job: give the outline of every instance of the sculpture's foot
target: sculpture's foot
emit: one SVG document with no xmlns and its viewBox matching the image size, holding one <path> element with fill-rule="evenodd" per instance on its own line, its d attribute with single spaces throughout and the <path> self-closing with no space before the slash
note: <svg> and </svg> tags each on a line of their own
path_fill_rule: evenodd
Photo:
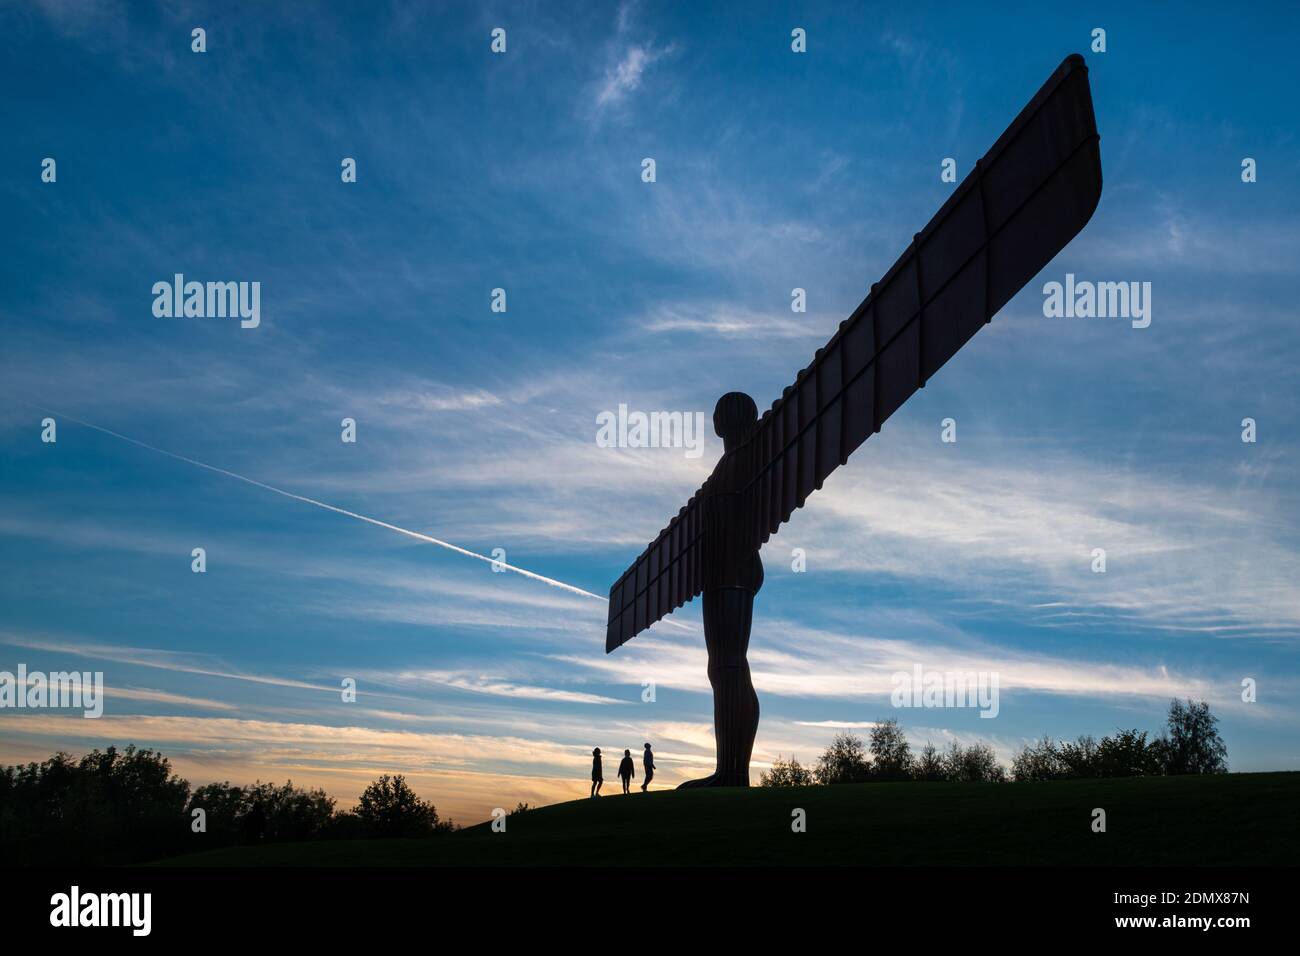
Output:
<svg viewBox="0 0 1300 956">
<path fill-rule="evenodd" d="M 678 789 L 690 789 L 708 787 L 748 787 L 748 779 L 734 778 L 715 773 L 706 777 L 688 781 L 679 785 Z"/>
<path fill-rule="evenodd" d="M 718 777 L 716 773 L 707 777 L 686 781 L 679 785 L 677 789 L 688 789 L 717 786 Z"/>
</svg>

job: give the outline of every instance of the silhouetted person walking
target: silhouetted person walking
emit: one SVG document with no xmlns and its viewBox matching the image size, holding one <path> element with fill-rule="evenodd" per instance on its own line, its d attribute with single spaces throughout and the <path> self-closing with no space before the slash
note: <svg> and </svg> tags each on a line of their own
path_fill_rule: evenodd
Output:
<svg viewBox="0 0 1300 956">
<path fill-rule="evenodd" d="M 654 776 L 655 768 L 651 746 L 648 742 L 644 745 L 643 761 L 644 773 L 644 778 L 641 788 L 643 792 L 646 791 Z"/>
<path fill-rule="evenodd" d="M 601 752 L 599 748 L 594 748 L 593 754 L 591 798 L 596 798 L 599 794 L 600 787 L 603 783 L 603 775 L 601 757 Z"/>
<path fill-rule="evenodd" d="M 621 779 L 623 794 L 629 793 L 630 780 L 634 774 L 634 763 L 630 755 L 630 750 L 625 750 L 624 755 L 618 769 L 618 774 Z"/>
</svg>

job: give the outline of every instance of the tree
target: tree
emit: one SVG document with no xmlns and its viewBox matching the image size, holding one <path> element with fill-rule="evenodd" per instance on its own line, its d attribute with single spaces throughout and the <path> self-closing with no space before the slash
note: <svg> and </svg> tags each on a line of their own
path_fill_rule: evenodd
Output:
<svg viewBox="0 0 1300 956">
<path fill-rule="evenodd" d="M 196 789 L 190 799 L 187 814 L 192 816 L 194 809 L 203 809 L 206 822 L 206 843 L 234 842 L 289 841 L 312 839 L 324 836 L 332 829 L 335 813 L 335 801 L 320 789 L 308 790 L 296 787 L 289 781 L 280 786 L 259 781 L 244 788 L 227 782 L 204 785 Z"/>
<path fill-rule="evenodd" d="M 447 828 L 450 824 L 441 824 L 435 806 L 419 798 L 410 788 L 402 775 L 391 776 L 386 774 L 369 785 L 360 797 L 354 812 L 370 835 L 378 837 L 422 837 Z"/>
<path fill-rule="evenodd" d="M 1160 741 L 1148 741 L 1147 734 L 1136 729 L 1125 729 L 1104 737 L 1099 742 L 1087 735 L 1081 736 L 1074 742 L 1053 743 L 1049 737 L 1041 742 L 1023 747 L 1013 760 L 1012 775 L 1016 781 L 1038 781 L 1073 778 L 1121 777 L 1162 773 L 1164 746 Z"/>
<path fill-rule="evenodd" d="M 1218 718 L 1211 714 L 1207 703 L 1194 704 L 1189 698 L 1185 705 L 1179 699 L 1173 699 L 1168 714 L 1168 736 L 1157 743 L 1165 773 L 1173 775 L 1194 774 L 1214 774 L 1227 772 L 1227 750 L 1217 730 Z"/>
<path fill-rule="evenodd" d="M 120 751 L 113 745 L 103 751 L 95 750 L 78 760 L 67 753 L 56 753 L 44 762 L 6 768 L 0 775 L 0 858 L 100 864 L 129 863 L 179 851 L 184 832 L 179 824 L 189 793 L 189 783 L 173 775 L 169 761 L 159 753 L 131 745 Z"/>
<path fill-rule="evenodd" d="M 1097 746 L 1094 775 L 1101 777 L 1123 777 L 1159 774 L 1161 770 L 1159 757 L 1161 749 L 1153 742 L 1148 742 L 1146 733 L 1133 729 L 1117 731 L 1116 735 L 1103 737 Z"/>
<path fill-rule="evenodd" d="M 821 785 L 862 782 L 868 780 L 871 770 L 862 738 L 846 733 L 836 735 L 832 743 L 820 757 L 815 772 L 816 781 Z"/>
<path fill-rule="evenodd" d="M 296 787 L 289 781 L 282 785 L 256 783 L 250 790 L 253 801 L 262 806 L 266 821 L 265 838 L 271 840 L 303 840 L 313 838 L 323 833 L 328 827 L 335 810 L 335 801 L 321 789 L 308 790 Z"/>
<path fill-rule="evenodd" d="M 1006 776 L 1004 768 L 999 764 L 991 747 L 983 743 L 978 743 L 964 749 L 958 742 L 953 742 L 942 758 L 946 779 L 955 782 L 1005 782 Z"/>
<path fill-rule="evenodd" d="M 895 719 L 890 719 L 877 724 L 871 731 L 869 736 L 872 759 L 872 777 L 885 782 L 911 779 L 913 759 L 905 734 Z"/>
<path fill-rule="evenodd" d="M 1056 746 L 1050 737 L 1044 737 L 1041 741 L 1025 745 L 1012 759 L 1011 777 L 1018 782 L 1035 782 L 1062 779 L 1068 776 L 1068 770 L 1061 761 Z"/>
<path fill-rule="evenodd" d="M 787 762 L 779 754 L 772 764 L 771 769 L 760 774 L 760 786 L 767 787 L 784 787 L 807 786 L 814 783 L 814 774 L 812 770 L 804 767 L 793 757 Z"/>
<path fill-rule="evenodd" d="M 121 752 L 111 745 L 103 752 L 96 750 L 83 757 L 78 768 L 85 783 L 84 796 L 102 804 L 119 807 L 130 823 L 139 824 L 179 812 L 184 806 L 190 790 L 188 782 L 172 774 L 170 761 L 157 752 L 129 745 Z"/>
<path fill-rule="evenodd" d="M 1072 778 L 1092 777 L 1097 775 L 1095 771 L 1097 762 L 1098 746 L 1095 740 L 1089 735 L 1081 735 L 1075 743 L 1063 742 L 1057 747 L 1057 757 L 1064 770 L 1064 776 Z"/>
<path fill-rule="evenodd" d="M 195 810 L 203 810 L 204 827 L 203 836 L 204 842 L 217 844 L 238 842 L 243 831 L 243 822 L 246 809 L 244 788 L 226 782 L 212 783 L 196 788 L 191 796 L 186 812 L 192 821 Z"/>
<path fill-rule="evenodd" d="M 927 742 L 913 766 L 913 778 L 919 781 L 936 782 L 945 780 L 944 760 L 931 742 Z"/>
</svg>

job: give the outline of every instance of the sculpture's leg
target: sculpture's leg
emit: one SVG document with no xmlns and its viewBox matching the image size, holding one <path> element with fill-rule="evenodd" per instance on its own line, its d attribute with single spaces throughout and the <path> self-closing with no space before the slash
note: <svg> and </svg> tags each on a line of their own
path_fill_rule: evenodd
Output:
<svg viewBox="0 0 1300 956">
<path fill-rule="evenodd" d="M 750 760 L 759 719 L 759 706 L 746 656 L 751 631 L 754 591 L 741 587 L 728 587 L 704 592 L 703 611 L 705 635 L 709 656 L 708 673 L 713 690 L 717 760 L 715 773 L 708 777 L 682 783 L 681 788 L 708 786 L 748 786 Z"/>
</svg>

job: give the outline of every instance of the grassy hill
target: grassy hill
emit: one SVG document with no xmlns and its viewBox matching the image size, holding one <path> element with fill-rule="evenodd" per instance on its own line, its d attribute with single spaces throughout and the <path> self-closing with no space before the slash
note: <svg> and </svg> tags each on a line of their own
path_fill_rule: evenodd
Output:
<svg viewBox="0 0 1300 956">
<path fill-rule="evenodd" d="M 319 842 L 231 848 L 158 862 L 164 866 L 255 866 L 732 865 L 773 864 L 921 865 L 1036 864 L 1129 865 L 1300 864 L 1300 772 L 1191 777 L 1106 779 L 1006 785 L 913 783 L 775 789 L 666 791 L 561 803 L 509 818 L 506 833 L 493 833 L 487 824 L 431 839 Z M 1107 833 L 1093 833 L 1090 826 L 1094 807 L 1106 809 Z M 807 833 L 791 832 L 793 809 L 806 810 Z"/>
</svg>

